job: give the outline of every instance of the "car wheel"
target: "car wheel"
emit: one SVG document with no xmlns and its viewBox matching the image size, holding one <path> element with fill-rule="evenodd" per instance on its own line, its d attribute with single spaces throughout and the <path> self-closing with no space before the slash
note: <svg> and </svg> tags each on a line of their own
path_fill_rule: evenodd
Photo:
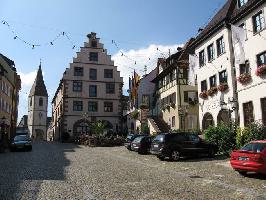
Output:
<svg viewBox="0 0 266 200">
<path fill-rule="evenodd" d="M 239 174 L 243 176 L 246 176 L 247 174 L 247 172 L 245 171 L 238 171 Z"/>
<path fill-rule="evenodd" d="M 216 152 L 215 151 L 214 149 L 209 149 L 208 157 L 211 158 L 215 157 Z"/>
<path fill-rule="evenodd" d="M 176 161 L 180 160 L 180 152 L 177 150 L 173 150 L 171 154 L 171 159 L 172 161 Z"/>
</svg>

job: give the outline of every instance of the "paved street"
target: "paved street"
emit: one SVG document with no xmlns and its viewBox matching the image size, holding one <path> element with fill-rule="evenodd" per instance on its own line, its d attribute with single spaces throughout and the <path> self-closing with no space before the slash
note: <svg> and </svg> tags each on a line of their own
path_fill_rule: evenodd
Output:
<svg viewBox="0 0 266 200">
<path fill-rule="evenodd" d="M 242 177 L 232 170 L 228 164 L 228 160 L 218 159 L 213 160 L 207 159 L 187 159 L 180 162 L 166 162 L 159 161 L 156 157 L 149 155 L 139 155 L 133 152 L 130 152 L 123 147 L 108 148 L 92 148 L 70 144 L 50 143 L 34 143 L 32 152 L 17 152 L 0 154 L 0 199 L 79 199 L 106 199 L 110 200 L 115 199 L 266 199 L 266 178 L 262 178 L 253 175 L 249 177 Z"/>
</svg>

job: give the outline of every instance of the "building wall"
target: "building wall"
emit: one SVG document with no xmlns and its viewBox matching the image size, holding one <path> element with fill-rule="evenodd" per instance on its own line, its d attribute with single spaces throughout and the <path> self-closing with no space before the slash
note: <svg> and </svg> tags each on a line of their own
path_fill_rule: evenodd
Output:
<svg viewBox="0 0 266 200">
<path fill-rule="evenodd" d="M 205 51 L 205 57 L 207 58 L 207 48 L 210 44 L 214 43 L 214 50 L 215 54 L 214 59 L 210 62 L 206 60 L 206 64 L 197 70 L 198 94 L 202 93 L 201 92 L 201 81 L 207 80 L 207 89 L 210 89 L 210 83 L 209 78 L 214 75 L 216 75 L 216 79 L 217 87 L 219 84 L 219 72 L 224 71 L 222 70 L 227 70 L 227 80 L 229 87 L 228 91 L 222 92 L 218 91 L 217 93 L 212 96 L 210 96 L 206 99 L 199 98 L 199 119 L 200 127 L 202 130 L 204 114 L 210 113 L 213 118 L 214 124 L 217 124 L 217 120 L 218 114 L 222 108 L 220 104 L 221 101 L 226 104 L 226 109 L 232 109 L 233 105 L 228 101 L 228 97 L 232 99 L 234 97 L 233 86 L 234 81 L 232 71 L 233 67 L 232 58 L 232 53 L 230 48 L 231 42 L 230 38 L 231 38 L 228 28 L 224 27 L 219 31 L 210 37 L 198 46 L 197 46 L 195 50 L 195 54 L 199 57 L 199 52 L 203 50 Z M 217 51 L 216 40 L 223 36 L 225 45 L 225 53 L 224 53 L 217 57 Z M 231 114 L 234 116 L 234 113 Z"/>
<path fill-rule="evenodd" d="M 97 43 L 97 47 L 91 47 L 92 37 L 90 37 L 88 42 L 85 42 L 84 45 L 78 53 L 76 58 L 74 58 L 72 63 L 70 63 L 70 68 L 67 68 L 63 76 L 61 89 L 58 90 L 53 100 L 53 123 L 55 134 L 59 138 L 60 132 L 68 132 L 70 136 L 74 136 L 73 130 L 74 124 L 80 120 L 84 120 L 89 122 L 103 120 L 107 120 L 112 124 L 114 132 L 121 131 L 122 116 L 121 101 L 123 80 L 119 72 L 111 59 L 111 57 L 103 47 L 103 44 L 99 43 L 99 38 L 96 38 Z M 94 112 L 88 110 L 88 101 L 94 101 L 98 102 L 98 110 Z M 83 106 L 82 111 L 73 111 L 73 101 L 83 101 Z M 82 92 L 77 92 L 73 91 L 73 81 L 82 81 Z M 97 85 L 97 97 L 89 97 L 89 85 Z M 114 83 L 115 87 L 115 91 L 114 94 L 110 94 L 106 93 L 106 83 Z M 113 112 L 108 112 L 104 111 L 104 102 L 113 102 Z M 74 67 L 83 67 L 83 76 L 74 76 Z M 104 78 L 104 69 L 113 69 L 113 78 Z M 90 61 L 89 57 L 91 52 L 98 52 L 98 61 Z M 90 79 L 90 69 L 97 69 L 97 76 L 96 80 Z"/>
<path fill-rule="evenodd" d="M 264 4 L 250 13 L 250 14 L 243 18 L 234 25 L 238 26 L 245 22 L 247 31 L 246 32 L 247 38 L 244 43 L 245 59 L 249 61 L 251 75 L 252 79 L 249 83 L 245 84 L 240 84 L 242 83 L 237 82 L 237 87 L 239 106 L 240 122 L 240 126 L 244 128 L 244 122 L 243 103 L 250 102 L 250 100 L 253 104 L 253 112 L 254 120 L 258 121 L 262 120 L 262 115 L 261 104 L 260 99 L 266 97 L 266 76 L 262 77 L 256 76 L 255 72 L 257 68 L 258 64 L 257 63 L 257 59 L 256 55 L 266 51 L 266 32 L 265 28 L 259 33 L 255 34 L 252 32 L 253 28 L 252 17 L 261 10 L 264 16 L 264 20 L 266 20 L 266 2 Z M 240 74 L 239 64 L 236 67 L 236 76 L 238 77 Z"/>
</svg>

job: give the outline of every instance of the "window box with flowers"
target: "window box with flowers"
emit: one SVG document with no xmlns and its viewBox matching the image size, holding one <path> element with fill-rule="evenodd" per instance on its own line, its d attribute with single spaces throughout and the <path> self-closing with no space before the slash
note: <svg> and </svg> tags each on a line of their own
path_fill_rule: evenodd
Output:
<svg viewBox="0 0 266 200">
<path fill-rule="evenodd" d="M 221 92 L 224 92 L 225 91 L 229 88 L 228 83 L 224 82 L 226 83 L 222 83 L 218 86 L 218 90 Z"/>
<path fill-rule="evenodd" d="M 266 64 L 261 64 L 263 65 L 258 66 L 255 73 L 257 76 L 261 76 L 266 75 Z"/>
<path fill-rule="evenodd" d="M 249 73 L 243 73 L 242 75 L 241 73 L 239 77 L 237 77 L 237 81 L 241 83 L 242 84 L 246 84 L 250 82 L 251 80 L 251 74 Z"/>
<path fill-rule="evenodd" d="M 217 87 L 215 86 L 213 87 L 211 87 L 207 92 L 208 96 L 213 96 L 216 92 L 217 94 Z"/>
<path fill-rule="evenodd" d="M 199 95 L 200 98 L 205 99 L 208 97 L 208 94 L 206 90 L 202 91 Z"/>
<path fill-rule="evenodd" d="M 135 111 L 131 112 L 131 117 L 136 120 L 138 119 L 139 115 L 139 114 L 138 110 L 133 110 Z"/>
</svg>

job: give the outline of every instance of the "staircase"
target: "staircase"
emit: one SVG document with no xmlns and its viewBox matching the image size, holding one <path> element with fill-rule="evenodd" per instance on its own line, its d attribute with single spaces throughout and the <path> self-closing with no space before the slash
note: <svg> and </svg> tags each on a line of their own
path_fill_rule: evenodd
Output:
<svg viewBox="0 0 266 200">
<path fill-rule="evenodd" d="M 170 131 L 170 127 L 168 125 L 162 118 L 156 117 L 153 116 L 153 117 L 148 118 L 148 122 L 149 121 L 151 126 L 153 127 L 154 131 L 154 132 L 159 133 L 166 133 Z"/>
</svg>

